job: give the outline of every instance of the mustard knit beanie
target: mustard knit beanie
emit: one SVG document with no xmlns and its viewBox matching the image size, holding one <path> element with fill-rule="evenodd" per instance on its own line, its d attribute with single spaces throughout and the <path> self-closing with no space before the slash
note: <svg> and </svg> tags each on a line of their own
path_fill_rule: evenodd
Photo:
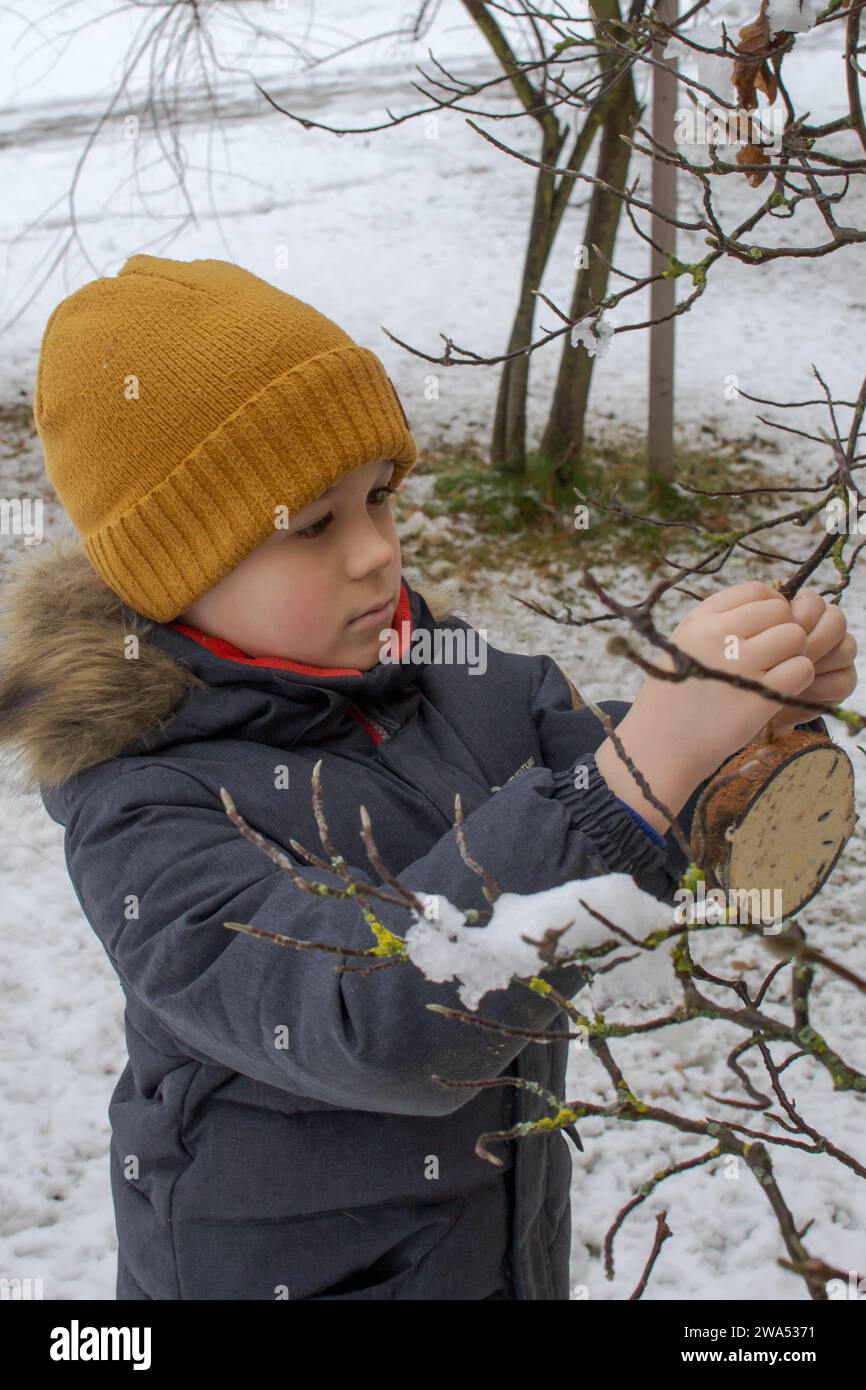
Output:
<svg viewBox="0 0 866 1390">
<path fill-rule="evenodd" d="M 399 487 L 419 455 L 398 395 L 379 358 L 311 306 L 232 263 L 211 259 L 180 261 L 136 253 L 115 276 L 90 281 L 58 305 L 49 318 L 41 344 L 33 412 L 50 482 L 80 535 L 87 558 L 109 587 L 138 613 L 159 623 L 171 621 L 228 573 L 274 529 L 280 505 L 293 515 L 349 471 L 380 458 L 396 460 L 392 486 Z"/>
</svg>

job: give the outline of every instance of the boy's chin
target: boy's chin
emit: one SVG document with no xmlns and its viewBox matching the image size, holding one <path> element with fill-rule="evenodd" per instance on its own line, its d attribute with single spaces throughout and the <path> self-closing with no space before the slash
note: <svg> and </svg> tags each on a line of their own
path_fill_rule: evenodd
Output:
<svg viewBox="0 0 866 1390">
<path fill-rule="evenodd" d="M 358 635 L 352 645 L 346 648 L 347 658 L 346 665 L 354 665 L 359 669 L 367 670 L 381 661 L 384 653 L 390 649 L 390 641 L 388 637 L 380 638 L 378 628 L 367 633 Z"/>
</svg>

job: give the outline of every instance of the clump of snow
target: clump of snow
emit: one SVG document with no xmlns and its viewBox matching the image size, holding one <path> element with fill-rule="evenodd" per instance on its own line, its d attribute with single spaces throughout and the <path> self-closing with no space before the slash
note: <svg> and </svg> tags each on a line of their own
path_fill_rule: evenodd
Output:
<svg viewBox="0 0 866 1390">
<path fill-rule="evenodd" d="M 590 324 L 581 323 L 574 326 L 571 332 L 570 339 L 572 347 L 577 347 L 578 343 L 583 343 L 589 356 L 597 356 L 600 360 L 607 354 L 614 331 L 613 325 L 603 319 L 602 315 L 595 322 Z"/>
<path fill-rule="evenodd" d="M 673 908 L 640 889 L 628 873 L 612 873 L 566 883 L 536 894 L 503 893 L 496 899 L 489 922 L 481 927 L 467 923 L 462 913 L 444 895 L 427 895 L 431 915 L 417 922 L 405 933 L 409 959 L 430 979 L 439 983 L 460 980 L 459 997 L 467 1008 L 474 1011 L 487 991 L 506 988 L 513 976 L 538 975 L 546 966 L 533 942 L 543 944 L 545 931 L 570 925 L 557 942 L 556 959 L 561 961 L 576 949 L 597 946 L 616 937 L 614 932 L 590 912 L 590 907 L 640 941 L 653 931 L 672 924 Z M 629 977 L 622 966 L 611 972 L 617 990 Z M 663 952 L 638 951 L 645 962 Z M 622 942 L 628 952 L 638 949 Z"/>
<path fill-rule="evenodd" d="M 803 32 L 811 28 L 817 20 L 819 9 L 813 0 L 769 0 L 767 14 L 771 35 L 784 30 L 792 32 Z"/>
<path fill-rule="evenodd" d="M 400 531 L 402 540 L 424 541 L 428 543 L 447 540 L 457 525 L 457 519 L 446 515 L 433 516 L 429 515 L 419 508 L 411 513 L 401 524 Z"/>
<path fill-rule="evenodd" d="M 678 37 L 670 38 L 661 56 L 663 61 L 680 60 L 680 69 L 690 76 L 696 70 L 697 81 L 712 93 L 726 101 L 733 100 L 732 76 L 733 72 L 733 59 L 719 54 L 699 52 L 691 48 Z M 706 49 L 723 49 L 724 39 L 721 20 L 705 20 L 684 31 L 688 41 Z M 691 89 L 696 100 L 705 105 L 713 99 L 705 93 Z M 677 103 L 684 106 L 689 103 L 684 88 L 678 88 Z"/>
</svg>

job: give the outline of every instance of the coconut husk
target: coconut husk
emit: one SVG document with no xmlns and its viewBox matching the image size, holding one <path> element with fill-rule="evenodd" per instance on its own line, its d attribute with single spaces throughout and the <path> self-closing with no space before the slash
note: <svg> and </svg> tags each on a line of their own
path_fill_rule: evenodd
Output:
<svg viewBox="0 0 866 1390">
<path fill-rule="evenodd" d="M 761 735 L 725 762 L 700 795 L 692 820 L 691 845 L 695 861 L 704 872 L 707 887 L 737 892 L 738 921 L 778 921 L 794 915 L 814 897 L 829 876 L 856 823 L 853 769 L 848 755 L 823 732 L 801 729 L 773 736 L 766 726 Z"/>
</svg>

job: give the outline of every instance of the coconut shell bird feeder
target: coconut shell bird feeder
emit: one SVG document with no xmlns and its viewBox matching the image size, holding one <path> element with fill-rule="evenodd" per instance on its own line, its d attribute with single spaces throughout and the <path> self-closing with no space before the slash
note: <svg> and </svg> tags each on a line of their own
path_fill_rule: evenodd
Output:
<svg viewBox="0 0 866 1390">
<path fill-rule="evenodd" d="M 734 893 L 741 904 L 763 904 L 754 921 L 766 920 L 763 905 L 769 892 L 774 922 L 793 916 L 817 894 L 833 869 L 856 824 L 853 766 L 847 754 L 824 732 L 802 728 L 779 735 L 769 721 L 754 740 L 725 761 L 705 787 L 694 809 L 690 838 L 694 860 L 703 871 L 707 887 Z M 797 588 L 773 581 L 773 586 L 790 599 Z"/>
<path fill-rule="evenodd" d="M 772 897 L 774 921 L 795 915 L 823 887 L 856 824 L 853 769 L 848 755 L 823 732 L 796 728 L 774 738 L 767 730 L 728 760 L 705 787 L 694 810 L 691 831 L 691 846 L 695 861 L 703 870 L 708 887 L 736 893 L 742 903 L 766 903 L 762 893 L 781 893 Z"/>
</svg>

